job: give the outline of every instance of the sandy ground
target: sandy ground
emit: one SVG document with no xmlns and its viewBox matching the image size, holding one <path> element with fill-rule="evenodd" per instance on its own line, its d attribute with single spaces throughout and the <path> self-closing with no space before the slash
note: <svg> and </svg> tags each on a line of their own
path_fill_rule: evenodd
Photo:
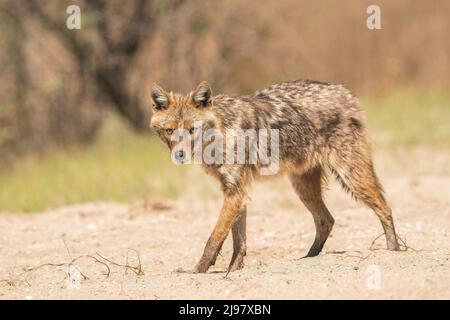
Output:
<svg viewBox="0 0 450 320">
<path fill-rule="evenodd" d="M 323 252 L 318 257 L 302 259 L 314 237 L 314 228 L 311 216 L 296 198 L 286 183 L 265 183 L 255 186 L 249 206 L 248 227 L 248 250 L 245 269 L 226 276 L 224 272 L 231 256 L 231 240 L 227 240 L 215 266 L 206 274 L 179 273 L 180 268 L 187 270 L 192 268 L 199 257 L 217 217 L 220 201 L 185 198 L 174 201 L 152 201 L 142 205 L 128 205 L 109 203 L 84 204 L 41 213 L 24 215 L 4 213 L 0 216 L 0 299 L 73 299 L 93 299 L 108 298 L 131 299 L 351 299 L 379 298 L 422 299 L 450 298 L 450 175 L 445 166 L 449 165 L 447 152 L 418 151 L 397 153 L 395 157 L 377 157 L 377 167 L 394 211 L 398 232 L 411 248 L 405 252 L 391 252 L 381 249 L 385 247 L 384 237 L 375 242 L 375 249 L 369 249 L 374 238 L 381 233 L 381 226 L 372 212 L 354 201 L 336 185 L 331 185 L 326 194 L 326 201 L 336 220 L 336 224 Z M 35 267 L 48 263 L 67 263 L 81 255 L 96 256 L 97 252 L 112 262 L 105 262 L 111 268 L 109 277 L 105 276 L 106 266 L 89 258 L 79 258 L 71 269 L 71 280 L 65 278 L 68 269 L 67 265 Z M 129 269 L 111 263 L 126 264 L 127 254 L 129 266 L 138 264 L 134 249 L 139 253 L 144 274 L 139 276 Z M 76 270 L 80 270 L 89 279 L 82 280 Z"/>
</svg>

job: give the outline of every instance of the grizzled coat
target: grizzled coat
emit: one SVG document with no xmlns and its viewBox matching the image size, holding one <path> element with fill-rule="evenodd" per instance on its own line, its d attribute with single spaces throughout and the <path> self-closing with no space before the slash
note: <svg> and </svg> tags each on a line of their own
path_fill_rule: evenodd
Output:
<svg viewBox="0 0 450 320">
<path fill-rule="evenodd" d="M 187 129 L 193 136 L 192 142 L 196 139 L 193 127 L 195 121 L 202 121 L 203 129 L 218 129 L 224 132 L 228 129 L 279 129 L 279 173 L 286 173 L 299 197 L 312 214 L 316 228 L 316 236 L 307 256 L 315 256 L 320 252 L 331 231 L 334 220 L 324 203 L 322 197 L 322 186 L 326 172 L 332 172 L 345 189 L 372 209 L 379 218 L 385 232 L 388 249 L 395 250 L 399 249 L 390 208 L 384 199 L 382 189 L 374 171 L 370 149 L 367 141 L 362 110 L 356 98 L 344 86 L 305 80 L 300 80 L 272 85 L 252 95 L 238 96 L 221 95 L 213 96 L 208 84 L 204 81 L 192 92 L 186 96 L 166 92 L 155 84 L 152 89 L 152 98 L 154 107 L 151 126 L 171 150 L 178 143 L 169 139 L 175 129 Z M 207 172 L 217 177 L 221 183 L 224 194 L 224 203 L 217 223 L 206 245 L 203 255 L 193 271 L 198 272 L 206 272 L 209 267 L 214 264 L 223 242 L 231 229 L 233 237 L 233 256 L 230 263 L 229 272 L 243 267 L 243 258 L 246 253 L 246 202 L 249 188 L 253 180 L 259 177 L 260 164 L 204 165 Z"/>
</svg>

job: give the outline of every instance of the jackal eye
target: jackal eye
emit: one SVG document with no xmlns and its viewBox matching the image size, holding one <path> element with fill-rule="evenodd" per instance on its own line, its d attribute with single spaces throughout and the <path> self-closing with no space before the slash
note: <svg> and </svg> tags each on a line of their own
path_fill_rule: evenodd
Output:
<svg viewBox="0 0 450 320">
<path fill-rule="evenodd" d="M 194 127 L 193 127 L 189 129 L 189 133 L 192 134 L 194 133 L 195 129 Z"/>
<path fill-rule="evenodd" d="M 170 135 L 175 131 L 171 128 L 167 128 L 166 130 L 165 128 L 165 132 L 169 135 Z"/>
</svg>

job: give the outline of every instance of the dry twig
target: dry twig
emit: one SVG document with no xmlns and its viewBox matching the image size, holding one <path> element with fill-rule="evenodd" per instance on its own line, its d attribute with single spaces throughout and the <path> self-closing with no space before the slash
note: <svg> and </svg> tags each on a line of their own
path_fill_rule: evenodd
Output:
<svg viewBox="0 0 450 320">
<path fill-rule="evenodd" d="M 32 267 L 25 268 L 24 271 L 18 274 L 16 278 L 24 277 L 24 279 L 28 284 L 28 276 L 29 274 L 46 267 L 53 267 L 62 272 L 61 268 L 66 267 L 64 272 L 65 274 L 64 280 L 72 277 L 70 270 L 73 268 L 80 274 L 83 280 L 87 280 L 90 278 L 80 270 L 81 269 L 75 264 L 80 260 L 85 259 L 93 261 L 94 263 L 102 265 L 105 269 L 104 275 L 108 278 L 111 273 L 111 265 L 125 268 L 125 274 L 129 270 L 133 271 L 138 276 L 144 275 L 143 269 L 139 252 L 134 249 L 130 249 L 127 253 L 125 264 L 118 263 L 110 259 L 104 257 L 104 256 L 97 252 L 96 256 L 90 255 L 81 255 L 74 258 L 73 257 L 64 238 L 63 241 L 68 254 L 70 261 L 58 263 L 45 263 Z M 137 259 L 137 265 L 129 265 L 129 255 L 130 251 L 135 252 Z M 16 281 L 11 278 L 9 279 L 0 279 L 0 283 L 5 283 L 10 286 L 14 286 Z"/>
<path fill-rule="evenodd" d="M 400 251 L 406 251 L 411 250 L 415 252 L 417 252 L 420 250 L 417 250 L 407 245 L 406 240 L 402 240 L 404 239 L 398 235 L 397 234 L 397 238 L 400 242 Z M 384 233 L 383 233 L 379 235 L 372 241 L 370 247 L 369 245 L 369 250 L 375 251 L 376 250 L 386 250 L 388 249 L 382 248 L 374 248 L 374 246 L 377 240 L 384 235 L 386 234 Z"/>
<path fill-rule="evenodd" d="M 99 253 L 95 253 L 102 259 L 108 262 L 113 265 L 120 267 L 124 267 L 125 271 L 129 270 L 133 271 L 136 275 L 140 276 L 145 274 L 144 273 L 142 267 L 140 256 L 137 250 L 133 249 L 128 250 L 131 251 L 135 252 L 138 260 L 138 264 L 136 266 L 132 266 L 128 264 L 129 256 L 129 252 L 127 253 L 126 262 L 125 264 L 121 264 L 113 261 L 103 256 Z"/>
</svg>

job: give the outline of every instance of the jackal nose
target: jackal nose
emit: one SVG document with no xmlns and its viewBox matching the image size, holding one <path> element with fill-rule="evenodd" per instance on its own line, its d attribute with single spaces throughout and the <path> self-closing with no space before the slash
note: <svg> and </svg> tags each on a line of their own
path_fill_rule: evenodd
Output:
<svg viewBox="0 0 450 320">
<path fill-rule="evenodd" d="M 175 154 L 175 158 L 176 156 L 177 160 L 184 160 L 186 155 L 184 151 L 182 150 L 177 151 Z"/>
</svg>

